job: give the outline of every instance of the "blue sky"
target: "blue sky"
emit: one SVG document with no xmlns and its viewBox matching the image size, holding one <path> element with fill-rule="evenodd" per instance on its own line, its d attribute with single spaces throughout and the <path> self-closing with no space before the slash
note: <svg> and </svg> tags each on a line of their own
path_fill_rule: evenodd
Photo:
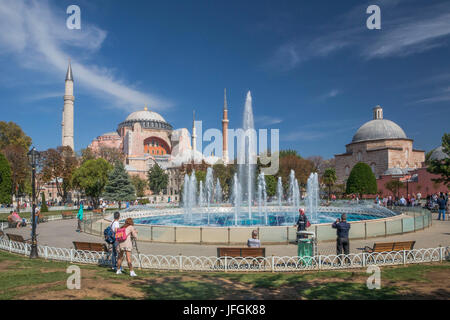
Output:
<svg viewBox="0 0 450 320">
<path fill-rule="evenodd" d="M 246 91 L 251 90 L 257 128 L 280 128 L 280 147 L 295 149 L 303 156 L 320 155 L 327 158 L 344 151 L 358 127 L 372 118 L 372 108 L 379 103 L 384 109 L 384 117 L 398 123 L 415 142 L 413 147 L 427 151 L 439 145 L 443 132 L 449 132 L 450 102 L 450 3 L 442 1 L 264 1 L 260 0 L 232 1 L 116 1 L 110 0 L 46 1 L 0 0 L 0 96 L 1 120 L 19 123 L 39 150 L 58 146 L 61 140 L 61 113 L 63 105 L 64 80 L 68 57 L 72 59 L 75 82 L 75 150 L 85 148 L 92 139 L 105 132 L 113 131 L 128 114 L 148 104 L 151 110 L 159 112 L 174 128 L 191 127 L 192 109 L 196 110 L 196 118 L 203 121 L 203 128 L 220 128 L 224 87 L 228 93 L 230 128 L 241 127 Z M 366 9 L 371 3 L 381 7 L 381 30 L 368 30 L 366 26 Z M 66 8 L 74 3 L 81 8 L 81 30 L 67 30 L 66 25 Z"/>
</svg>

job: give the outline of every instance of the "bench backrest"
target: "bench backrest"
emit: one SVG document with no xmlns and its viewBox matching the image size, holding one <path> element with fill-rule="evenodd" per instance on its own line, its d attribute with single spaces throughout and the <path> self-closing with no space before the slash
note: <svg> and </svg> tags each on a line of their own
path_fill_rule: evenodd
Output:
<svg viewBox="0 0 450 320">
<path fill-rule="evenodd" d="M 105 251 L 105 246 L 103 243 L 99 243 L 81 242 L 73 242 L 74 248 L 77 250 L 94 251 L 101 252 Z"/>
<path fill-rule="evenodd" d="M 396 242 L 394 245 L 393 251 L 408 250 L 412 250 L 414 247 L 416 241 L 405 241 L 401 242 Z"/>
<path fill-rule="evenodd" d="M 61 215 L 70 215 L 74 214 L 70 211 L 65 211 L 61 213 L 63 214 Z"/>
<path fill-rule="evenodd" d="M 93 213 L 102 213 L 102 210 L 100 209 L 95 209 L 94 208 Z"/>
<path fill-rule="evenodd" d="M 220 257 L 228 256 L 229 257 L 265 257 L 265 248 L 250 248 L 246 247 L 242 248 L 232 247 L 221 247 L 217 248 L 217 256 Z"/>
<path fill-rule="evenodd" d="M 389 251 L 393 251 L 394 245 L 393 241 L 388 243 L 375 243 L 373 248 L 373 252 L 380 252 Z"/>
<path fill-rule="evenodd" d="M 23 242 L 25 242 L 22 236 L 21 235 L 11 234 L 7 234 L 8 237 L 10 241 Z"/>
</svg>

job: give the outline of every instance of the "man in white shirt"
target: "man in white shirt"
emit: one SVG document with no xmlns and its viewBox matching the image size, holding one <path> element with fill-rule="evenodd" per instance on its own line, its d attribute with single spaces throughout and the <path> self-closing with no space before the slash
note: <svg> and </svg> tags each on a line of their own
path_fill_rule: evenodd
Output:
<svg viewBox="0 0 450 320">
<path fill-rule="evenodd" d="M 119 244 L 117 240 L 112 244 L 112 267 L 115 271 L 116 270 L 117 262 L 117 249 Z M 120 217 L 120 213 L 117 211 L 115 212 L 114 213 L 114 219 L 112 223 L 111 224 L 111 228 L 114 234 L 116 233 L 116 230 L 120 228 L 119 221 Z"/>
<path fill-rule="evenodd" d="M 251 248 L 260 248 L 260 240 L 256 237 L 258 237 L 258 233 L 257 230 L 253 230 L 252 233 L 252 238 L 248 239 L 247 244 L 248 247 Z"/>
</svg>

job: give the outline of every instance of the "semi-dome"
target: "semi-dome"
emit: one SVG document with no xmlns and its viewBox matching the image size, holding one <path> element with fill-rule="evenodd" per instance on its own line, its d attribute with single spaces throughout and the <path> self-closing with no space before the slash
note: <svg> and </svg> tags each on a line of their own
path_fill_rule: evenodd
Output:
<svg viewBox="0 0 450 320">
<path fill-rule="evenodd" d="M 430 156 L 429 160 L 443 160 L 449 157 L 448 156 L 443 150 L 443 147 L 441 146 L 437 147 L 439 148 L 434 149 Z"/>
<path fill-rule="evenodd" d="M 353 135 L 352 143 L 371 140 L 388 139 L 408 139 L 405 133 L 401 127 L 392 121 L 383 119 L 383 110 L 380 106 L 374 107 L 374 119 L 365 123 L 359 128 L 354 136 Z"/>
<path fill-rule="evenodd" d="M 403 175 L 404 173 L 405 172 L 401 169 L 397 167 L 395 167 L 387 169 L 384 173 L 384 175 Z"/>
</svg>

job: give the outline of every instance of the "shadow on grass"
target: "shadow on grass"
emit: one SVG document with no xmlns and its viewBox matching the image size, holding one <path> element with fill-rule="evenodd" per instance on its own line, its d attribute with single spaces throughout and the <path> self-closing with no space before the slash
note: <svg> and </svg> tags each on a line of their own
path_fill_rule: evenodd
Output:
<svg viewBox="0 0 450 320">
<path fill-rule="evenodd" d="M 388 300 L 401 298 L 396 287 L 387 287 L 379 289 L 373 289 L 371 290 L 367 288 L 366 284 L 357 283 L 335 282 L 320 284 L 306 288 L 300 291 L 301 296 L 308 299 L 319 300 L 325 299 L 326 300 L 371 300 L 375 299 L 380 300 Z"/>
</svg>

